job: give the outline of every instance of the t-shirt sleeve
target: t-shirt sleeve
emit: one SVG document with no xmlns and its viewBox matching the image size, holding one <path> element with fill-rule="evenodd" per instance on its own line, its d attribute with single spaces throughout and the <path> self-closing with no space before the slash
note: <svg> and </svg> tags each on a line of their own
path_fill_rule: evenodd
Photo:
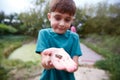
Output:
<svg viewBox="0 0 120 80">
<path fill-rule="evenodd" d="M 36 53 L 40 53 L 45 49 L 47 48 L 47 42 L 48 44 L 46 37 L 46 31 L 44 30 L 40 30 L 38 34 L 38 37 L 36 47 Z"/>
<path fill-rule="evenodd" d="M 80 40 L 78 34 L 75 38 L 72 48 L 72 57 L 75 56 L 81 56 L 82 54 L 80 46 Z"/>
</svg>

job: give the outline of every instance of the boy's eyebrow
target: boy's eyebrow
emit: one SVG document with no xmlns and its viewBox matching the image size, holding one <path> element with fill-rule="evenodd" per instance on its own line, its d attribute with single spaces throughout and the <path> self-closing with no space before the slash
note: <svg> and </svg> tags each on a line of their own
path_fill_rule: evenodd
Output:
<svg viewBox="0 0 120 80">
<path fill-rule="evenodd" d="M 63 16 L 59 14 L 55 14 L 54 16 L 56 17 L 57 16 Z M 65 17 L 68 18 L 72 19 L 74 17 L 69 16 Z"/>
<path fill-rule="evenodd" d="M 60 14 L 56 14 L 53 16 L 62 16 Z"/>
</svg>

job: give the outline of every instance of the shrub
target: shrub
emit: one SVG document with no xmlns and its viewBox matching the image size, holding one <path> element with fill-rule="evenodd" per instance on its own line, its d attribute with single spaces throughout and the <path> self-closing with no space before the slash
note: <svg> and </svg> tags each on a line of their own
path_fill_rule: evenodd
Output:
<svg viewBox="0 0 120 80">
<path fill-rule="evenodd" d="M 3 67 L 0 65 L 0 80 L 7 80 L 8 77 L 7 74 L 8 71 Z"/>
<path fill-rule="evenodd" d="M 6 58 L 10 55 L 10 53 L 19 47 L 23 45 L 19 43 L 15 45 L 13 45 L 11 44 L 10 46 L 4 49 L 3 53 Z"/>
<path fill-rule="evenodd" d="M 1 35 L 11 33 L 16 33 L 17 31 L 17 29 L 13 28 L 15 27 L 4 25 L 6 24 L 0 24 L 0 34 L 3 34 Z"/>
<path fill-rule="evenodd" d="M 95 51 L 101 55 L 106 59 L 104 60 L 103 60 L 96 62 L 95 66 L 99 67 L 97 68 L 103 68 L 101 69 L 108 70 L 111 74 L 110 79 L 113 80 L 120 80 L 120 67 L 119 69 L 120 65 L 120 48 L 119 50 L 120 44 L 119 46 L 120 42 L 119 43 L 120 36 L 116 36 L 104 35 L 88 35 L 88 37 L 84 40 L 81 41 L 84 43 Z"/>
<path fill-rule="evenodd" d="M 120 80 L 120 67 L 119 69 L 120 65 L 120 56 L 119 55 L 115 55 L 110 58 L 107 58 L 107 59 L 96 62 L 95 66 L 97 66 L 99 68 L 107 70 L 111 73 L 112 73 L 111 78 L 111 80 Z"/>
</svg>

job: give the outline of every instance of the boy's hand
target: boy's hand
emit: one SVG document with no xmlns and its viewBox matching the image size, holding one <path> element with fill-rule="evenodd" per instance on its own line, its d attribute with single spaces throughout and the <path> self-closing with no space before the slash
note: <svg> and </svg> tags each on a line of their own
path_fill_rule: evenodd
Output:
<svg viewBox="0 0 120 80">
<path fill-rule="evenodd" d="M 77 61 L 78 58 L 77 57 L 73 57 L 73 61 L 69 55 L 64 49 L 60 48 L 50 48 L 45 50 L 41 53 L 42 57 L 42 64 L 45 69 L 48 69 L 55 68 L 59 70 L 64 70 L 70 72 L 75 72 L 77 69 L 78 68 Z"/>
<path fill-rule="evenodd" d="M 56 69 L 60 70 L 64 70 L 70 72 L 75 72 L 76 71 L 78 67 L 77 63 L 73 60 L 71 58 L 69 54 L 62 48 L 58 48 L 54 50 L 51 57 L 51 61 Z M 76 58 L 75 57 L 75 59 L 76 59 Z"/>
<path fill-rule="evenodd" d="M 45 69 L 49 69 L 54 68 L 53 63 L 52 65 L 51 59 L 52 51 L 51 51 L 48 49 L 44 50 L 41 54 L 42 58 L 42 65 Z"/>
</svg>

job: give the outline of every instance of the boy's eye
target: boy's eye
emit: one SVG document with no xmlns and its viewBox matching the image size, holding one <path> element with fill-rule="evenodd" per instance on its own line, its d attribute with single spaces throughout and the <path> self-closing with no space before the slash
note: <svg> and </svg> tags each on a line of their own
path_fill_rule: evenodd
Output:
<svg viewBox="0 0 120 80">
<path fill-rule="evenodd" d="M 55 18 L 57 21 L 61 20 L 61 17 L 57 16 L 55 16 Z"/>
<path fill-rule="evenodd" d="M 66 17 L 65 22 L 70 22 L 72 20 L 68 18 L 67 19 Z"/>
</svg>

